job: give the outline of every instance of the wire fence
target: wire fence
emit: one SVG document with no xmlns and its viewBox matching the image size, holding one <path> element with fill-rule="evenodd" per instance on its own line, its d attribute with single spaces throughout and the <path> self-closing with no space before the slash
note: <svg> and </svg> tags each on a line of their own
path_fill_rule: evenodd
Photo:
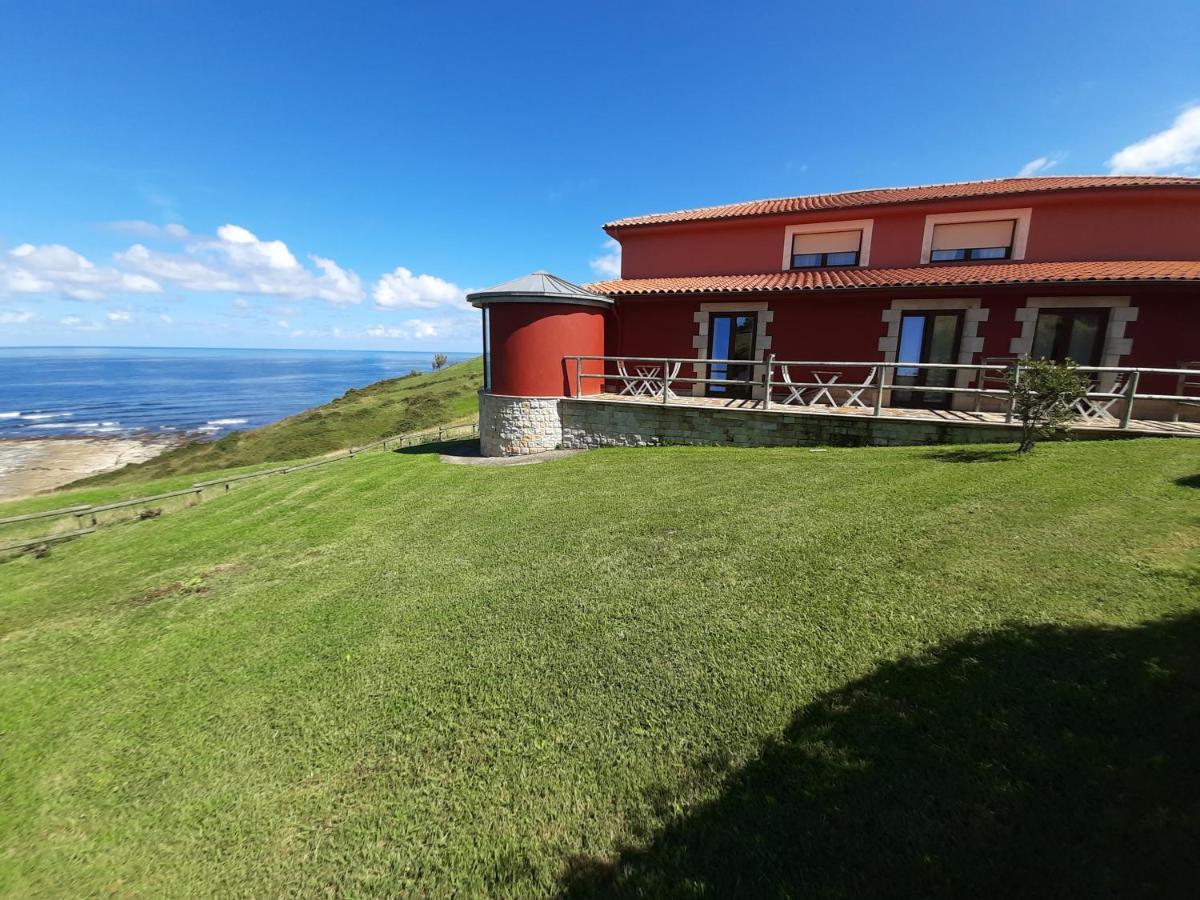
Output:
<svg viewBox="0 0 1200 900">
<path fill-rule="evenodd" d="M 0 528 L 41 528 L 42 522 L 56 520 L 69 526 L 64 530 L 16 538 L 0 544 L 0 553 L 11 554 L 37 549 L 92 533 L 101 527 L 125 522 L 156 518 L 163 513 L 163 507 L 152 505 L 168 501 L 183 501 L 184 508 L 205 500 L 205 494 L 217 491 L 222 495 L 231 489 L 231 485 L 250 480 L 291 474 L 354 458 L 371 451 L 385 451 L 455 440 L 463 440 L 478 437 L 478 419 L 468 423 L 445 426 L 390 436 L 315 460 L 294 465 L 281 466 L 196 482 L 189 487 L 97 505 L 82 504 L 0 518 Z"/>
</svg>

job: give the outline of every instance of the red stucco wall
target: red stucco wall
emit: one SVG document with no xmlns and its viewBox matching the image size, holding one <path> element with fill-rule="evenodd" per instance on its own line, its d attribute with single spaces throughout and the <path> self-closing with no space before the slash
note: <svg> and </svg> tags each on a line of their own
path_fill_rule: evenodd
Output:
<svg viewBox="0 0 1200 900">
<path fill-rule="evenodd" d="M 576 381 L 573 361 L 564 362 L 564 356 L 579 355 L 599 356 L 605 353 L 605 310 L 593 307 L 539 303 L 502 303 L 489 307 L 490 343 L 491 393 L 514 396 L 545 397 L 574 395 Z M 600 388 L 599 379 L 583 378 L 583 393 L 596 393 Z M 583 373 L 602 371 L 600 362 L 584 362 Z"/>
<path fill-rule="evenodd" d="M 1133 339 L 1132 353 L 1121 358 L 1120 365 L 1174 369 L 1184 362 L 1200 360 L 1200 291 L 1194 288 L 1155 286 L 1126 289 L 1111 286 L 1104 288 L 1012 288 L 931 292 L 854 292 L 814 295 L 772 293 L 619 300 L 613 317 L 619 324 L 615 343 L 610 338 L 609 355 L 694 358 L 707 352 L 698 353 L 691 343 L 698 330 L 694 317 L 704 302 L 753 304 L 765 300 L 775 317 L 766 331 L 772 340 L 771 352 L 780 360 L 870 361 L 883 359 L 877 343 L 888 331 L 881 314 L 896 298 L 977 297 L 990 315 L 978 328 L 985 344 L 979 357 L 1009 357 L 1011 340 L 1021 334 L 1021 325 L 1015 318 L 1016 310 L 1025 306 L 1028 297 L 1079 296 L 1081 306 L 1088 306 L 1087 296 L 1128 296 L 1139 311 L 1137 320 L 1126 325 L 1125 336 Z M 1174 376 L 1147 376 L 1138 389 L 1143 392 L 1172 393 L 1176 386 Z"/>
<path fill-rule="evenodd" d="M 615 235 L 622 245 L 622 274 L 624 278 L 772 272 L 783 269 L 784 232 L 787 225 L 863 219 L 874 219 L 870 264 L 873 268 L 919 265 L 925 217 L 930 214 L 991 209 L 1033 208 L 1025 261 L 1115 259 L 1200 260 L 1200 198 L 1195 190 L 1140 189 L 997 197 L 982 201 L 937 202 L 896 208 L 880 207 L 723 222 L 706 222 L 619 230 Z"/>
</svg>

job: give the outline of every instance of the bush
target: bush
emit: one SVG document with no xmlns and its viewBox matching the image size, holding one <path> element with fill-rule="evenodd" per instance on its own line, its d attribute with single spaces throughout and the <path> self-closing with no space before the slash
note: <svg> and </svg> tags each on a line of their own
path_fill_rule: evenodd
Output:
<svg viewBox="0 0 1200 900">
<path fill-rule="evenodd" d="M 432 363 L 432 367 L 434 371 L 440 370 L 448 364 L 448 356 L 444 353 L 437 353 L 433 356 Z"/>
<path fill-rule="evenodd" d="M 1018 453 L 1030 452 L 1038 439 L 1052 437 L 1074 417 L 1074 406 L 1088 392 L 1088 381 L 1078 374 L 1076 364 L 1069 359 L 1059 363 L 1049 360 L 1027 360 L 1009 370 L 1008 386 L 1013 398 L 1014 412 L 1021 422 L 1021 437 Z"/>
</svg>

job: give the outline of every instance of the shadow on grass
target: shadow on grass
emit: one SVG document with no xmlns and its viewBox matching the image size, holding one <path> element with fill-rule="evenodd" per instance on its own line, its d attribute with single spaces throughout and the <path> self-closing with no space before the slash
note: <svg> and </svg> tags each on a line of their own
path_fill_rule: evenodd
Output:
<svg viewBox="0 0 1200 900">
<path fill-rule="evenodd" d="M 1004 448 L 1002 449 L 955 449 L 931 451 L 925 454 L 925 458 L 936 461 L 951 463 L 968 463 L 1009 462 L 1021 459 L 1015 448 Z"/>
<path fill-rule="evenodd" d="M 1174 483 L 1179 486 L 1200 489 L 1200 472 L 1189 476 L 1185 476 L 1175 479 Z"/>
<path fill-rule="evenodd" d="M 450 440 L 439 442 L 434 442 L 397 448 L 392 452 L 409 455 L 440 454 L 453 456 L 476 457 L 480 455 L 479 442 L 477 438 L 461 440 Z"/>
<path fill-rule="evenodd" d="M 801 710 L 782 738 L 765 746 L 758 760 L 728 775 L 718 798 L 681 815 L 642 848 L 630 848 L 613 859 L 576 858 L 561 885 L 566 896 L 1076 896 L 1193 896 L 1200 879 L 1200 616 L 1190 615 L 1127 629 L 1025 627 L 971 637 L 924 655 L 890 664 Z"/>
</svg>

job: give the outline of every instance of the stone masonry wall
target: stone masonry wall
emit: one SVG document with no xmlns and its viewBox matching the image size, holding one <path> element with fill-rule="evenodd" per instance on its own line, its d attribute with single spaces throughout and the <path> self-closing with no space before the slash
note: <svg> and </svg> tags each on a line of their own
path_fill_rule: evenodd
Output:
<svg viewBox="0 0 1200 900">
<path fill-rule="evenodd" d="M 479 392 L 481 453 L 486 456 L 503 456 L 526 455 L 554 449 L 562 445 L 562 431 L 558 398 L 530 398 L 502 396 Z"/>
<path fill-rule="evenodd" d="M 640 404 L 620 401 L 504 397 L 480 394 L 481 450 L 487 456 L 524 455 L 557 448 L 580 449 L 615 446 L 708 445 L 755 446 L 883 446 L 1015 442 L 1019 436 L 1018 425 L 936 421 L 835 414 L 794 413 L 782 409 L 765 411 Z M 1137 436 L 1120 432 L 1090 433 L 1076 432 L 1075 439 Z"/>
<path fill-rule="evenodd" d="M 1017 440 L 1016 426 L 947 423 L 841 415 L 790 414 L 786 412 L 641 405 L 629 403 L 563 399 L 560 403 L 562 447 L 569 448 L 698 444 L 749 446 L 794 446 L 817 445 L 839 446 L 936 444 L 941 443 L 1002 443 Z"/>
</svg>

